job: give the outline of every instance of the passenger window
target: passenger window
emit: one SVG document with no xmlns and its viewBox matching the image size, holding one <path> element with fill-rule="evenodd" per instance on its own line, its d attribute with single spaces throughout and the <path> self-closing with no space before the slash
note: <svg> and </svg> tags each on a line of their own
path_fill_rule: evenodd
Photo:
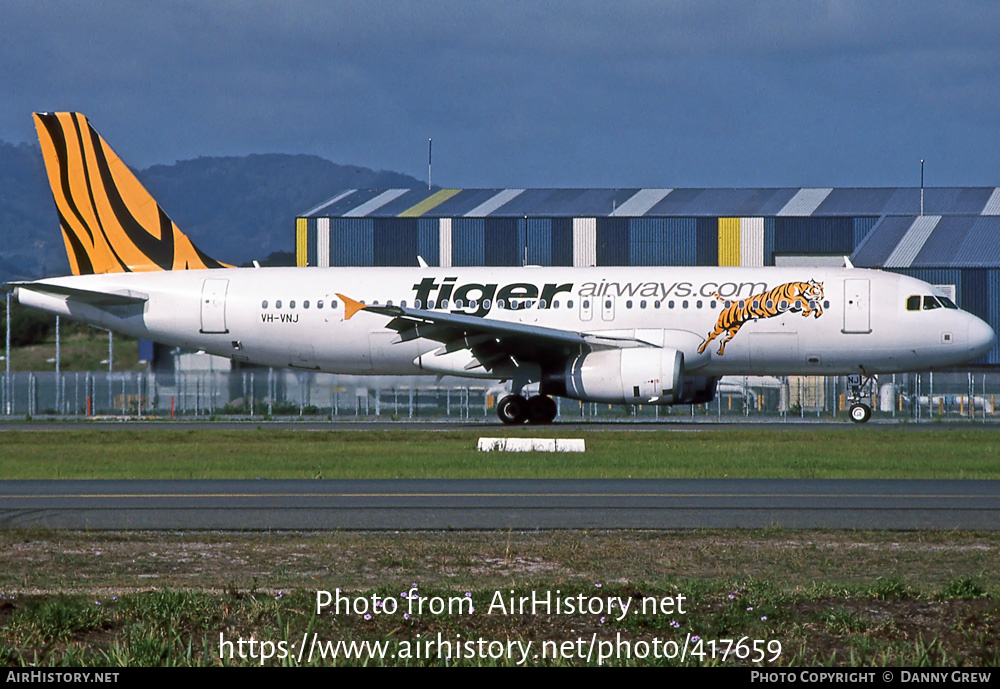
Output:
<svg viewBox="0 0 1000 689">
<path fill-rule="evenodd" d="M 546 309 L 546 300 L 542 299 L 538 301 L 538 308 L 543 310 Z"/>
<path fill-rule="evenodd" d="M 657 309 L 661 308 L 661 303 L 658 299 L 657 301 L 654 301 L 654 308 Z"/>
<path fill-rule="evenodd" d="M 293 300 L 289 302 L 289 308 L 294 309 L 296 306 L 296 302 Z"/>
<path fill-rule="evenodd" d="M 472 299 L 474 300 L 470 300 L 468 305 L 470 309 L 477 309 L 477 304 L 478 304 L 477 300 Z"/>
<path fill-rule="evenodd" d="M 588 300 L 584 300 L 582 304 L 582 307 L 586 309 L 586 308 L 590 308 L 590 301 Z"/>
<path fill-rule="evenodd" d="M 307 300 L 303 302 L 303 308 L 305 309 L 309 309 L 310 302 Z"/>
<path fill-rule="evenodd" d="M 921 298 L 918 296 L 911 296 L 907 298 L 906 306 L 907 311 L 916 311 L 920 310 Z"/>
<path fill-rule="evenodd" d="M 685 299 L 682 303 L 682 308 L 687 309 L 689 306 L 689 302 L 686 300 Z"/>
<path fill-rule="evenodd" d="M 633 303 L 632 300 L 627 300 L 626 303 L 626 307 L 627 309 L 631 309 L 633 307 Z"/>
<path fill-rule="evenodd" d="M 268 307 L 268 302 L 267 300 L 263 300 L 261 306 L 262 309 L 267 309 Z"/>
<path fill-rule="evenodd" d="M 698 300 L 696 303 L 697 308 L 700 309 L 703 307 L 703 302 L 702 300 Z"/>
<path fill-rule="evenodd" d="M 483 301 L 483 308 L 487 311 L 491 309 L 491 300 L 487 299 Z"/>
<path fill-rule="evenodd" d="M 643 301 L 640 301 L 640 307 L 641 309 L 645 309 L 647 305 L 647 303 L 645 300 L 641 300 Z"/>
<path fill-rule="evenodd" d="M 567 304 L 567 308 L 573 309 L 573 300 L 568 300 Z"/>
<path fill-rule="evenodd" d="M 414 308 L 417 309 L 421 309 L 421 304 L 422 304 L 421 300 L 418 299 L 414 301 Z"/>
<path fill-rule="evenodd" d="M 427 304 L 427 309 L 431 310 L 435 308 L 435 301 L 432 299 L 428 299 Z"/>
<path fill-rule="evenodd" d="M 830 303 L 829 300 L 824 300 L 823 305 L 825 309 L 828 309 L 830 307 Z"/>
<path fill-rule="evenodd" d="M 552 308 L 557 309 L 559 308 L 559 301 L 554 301 L 552 304 Z"/>
<path fill-rule="evenodd" d="M 717 309 L 717 304 L 716 300 L 713 300 L 709 302 L 710 308 L 714 310 L 716 307 Z"/>
<path fill-rule="evenodd" d="M 439 304 L 439 308 L 446 309 L 447 309 L 449 304 L 449 300 L 447 299 L 442 299 Z"/>
<path fill-rule="evenodd" d="M 332 300 L 334 301 L 331 301 L 331 307 L 332 309 L 336 309 L 338 307 L 338 303 L 336 300 Z"/>
<path fill-rule="evenodd" d="M 407 306 L 407 302 L 408 301 L 404 300 L 400 302 L 400 306 L 403 308 L 406 308 Z"/>
<path fill-rule="evenodd" d="M 324 304 L 323 300 L 318 300 L 316 305 L 317 309 L 322 309 Z"/>
<path fill-rule="evenodd" d="M 275 303 L 275 308 L 277 309 L 281 309 L 282 307 L 282 302 L 281 300 L 277 300 Z"/>
</svg>

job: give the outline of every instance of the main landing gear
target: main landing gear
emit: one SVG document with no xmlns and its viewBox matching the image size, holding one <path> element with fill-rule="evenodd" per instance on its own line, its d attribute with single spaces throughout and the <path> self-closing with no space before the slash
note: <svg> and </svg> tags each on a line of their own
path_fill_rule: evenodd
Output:
<svg viewBox="0 0 1000 689">
<path fill-rule="evenodd" d="M 497 413 L 501 421 L 506 425 L 519 425 L 526 422 L 533 425 L 549 424 L 553 421 L 557 413 L 556 403 L 550 397 L 543 395 L 533 396 L 527 399 L 519 394 L 512 394 L 501 399 L 497 405 Z"/>
<path fill-rule="evenodd" d="M 849 392 L 848 396 L 850 401 L 849 416 L 854 423 L 866 423 L 872 417 L 872 408 L 861 400 L 873 397 L 875 386 L 877 382 L 877 376 L 856 375 L 848 377 Z"/>
</svg>

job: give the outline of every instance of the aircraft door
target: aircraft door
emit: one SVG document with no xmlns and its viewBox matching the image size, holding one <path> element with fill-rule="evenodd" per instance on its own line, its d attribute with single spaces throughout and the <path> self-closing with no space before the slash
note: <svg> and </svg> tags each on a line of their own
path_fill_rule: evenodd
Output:
<svg viewBox="0 0 1000 689">
<path fill-rule="evenodd" d="M 871 333 L 870 316 L 870 281 L 866 279 L 845 279 L 844 284 L 844 323 L 842 333 Z"/>
<path fill-rule="evenodd" d="M 201 333 L 227 333 L 226 314 L 226 297 L 229 279 L 212 278 L 204 280 L 201 298 Z"/>
<path fill-rule="evenodd" d="M 583 297 L 580 301 L 580 319 L 583 321 L 590 321 L 593 317 L 593 297 Z"/>
<path fill-rule="evenodd" d="M 606 321 L 613 321 L 615 317 L 615 299 L 610 296 L 605 296 L 600 298 L 601 300 L 602 314 L 602 319 Z"/>
</svg>

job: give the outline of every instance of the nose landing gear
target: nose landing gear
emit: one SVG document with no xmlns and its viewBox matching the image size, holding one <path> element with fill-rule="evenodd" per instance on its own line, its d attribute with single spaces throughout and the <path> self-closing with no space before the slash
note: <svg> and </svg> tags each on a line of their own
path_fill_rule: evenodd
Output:
<svg viewBox="0 0 1000 689">
<path fill-rule="evenodd" d="M 872 399 L 877 381 L 877 376 L 854 375 L 848 377 L 849 392 L 848 396 L 850 401 L 849 416 L 854 423 L 867 423 L 872 415 L 872 407 L 862 401 L 867 398 Z"/>
</svg>

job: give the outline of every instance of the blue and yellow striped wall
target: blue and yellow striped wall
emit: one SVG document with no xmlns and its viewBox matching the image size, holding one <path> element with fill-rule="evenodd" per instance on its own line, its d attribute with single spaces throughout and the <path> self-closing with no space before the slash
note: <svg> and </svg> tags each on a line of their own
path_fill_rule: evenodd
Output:
<svg viewBox="0 0 1000 689">
<path fill-rule="evenodd" d="M 417 254 L 431 265 L 499 266 L 536 265 L 588 266 L 593 265 L 761 266 L 774 265 L 774 256 L 811 254 L 850 255 L 878 218 L 822 218 L 706 217 L 652 218 L 645 217 L 547 218 L 472 217 L 430 218 L 413 214 L 403 217 L 322 217 L 298 218 L 296 225 L 296 253 L 298 265 L 340 266 L 357 265 L 415 266 Z"/>
</svg>

